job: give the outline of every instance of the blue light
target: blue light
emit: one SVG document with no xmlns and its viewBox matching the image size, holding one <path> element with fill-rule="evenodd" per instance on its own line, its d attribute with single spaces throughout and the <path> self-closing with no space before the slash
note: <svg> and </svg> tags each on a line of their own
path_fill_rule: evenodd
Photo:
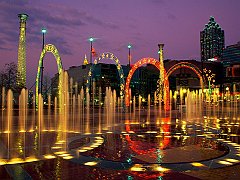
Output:
<svg viewBox="0 0 240 180">
<path fill-rule="evenodd" d="M 94 38 L 92 37 L 90 37 L 89 40 L 91 42 L 93 42 Z"/>
<path fill-rule="evenodd" d="M 44 34 L 48 33 L 47 32 L 47 29 L 46 28 L 42 28 L 41 32 Z"/>
</svg>

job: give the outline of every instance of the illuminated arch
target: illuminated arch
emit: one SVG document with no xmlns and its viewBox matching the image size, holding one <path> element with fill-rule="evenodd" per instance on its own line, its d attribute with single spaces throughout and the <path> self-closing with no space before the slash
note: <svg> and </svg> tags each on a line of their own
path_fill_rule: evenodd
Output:
<svg viewBox="0 0 240 180">
<path fill-rule="evenodd" d="M 200 69 L 195 65 L 191 63 L 187 62 L 180 62 L 176 64 L 170 68 L 167 72 L 167 78 L 169 78 L 169 77 L 172 73 L 178 69 L 182 68 L 186 68 L 190 69 L 195 72 L 197 76 L 198 76 L 200 80 L 200 84 L 202 89 L 204 88 L 204 82 L 202 77 L 202 73 Z"/>
<path fill-rule="evenodd" d="M 63 70 L 62 65 L 61 59 L 59 53 L 57 49 L 54 45 L 50 44 L 46 44 L 48 45 L 45 45 L 43 50 L 42 51 L 40 56 L 38 68 L 36 80 L 36 109 L 38 105 L 39 88 L 39 85 L 41 72 L 41 68 L 43 60 L 44 57 L 47 52 L 51 52 L 54 56 L 55 57 L 58 68 L 58 71 L 59 75 L 61 74 Z"/>
<path fill-rule="evenodd" d="M 96 64 L 97 64 L 103 59 L 110 59 L 114 61 L 117 68 L 120 79 L 120 97 L 123 101 L 124 99 L 124 84 L 125 86 L 124 74 L 122 68 L 122 67 L 119 60 L 113 53 L 107 52 L 106 53 L 102 53 L 99 57 L 94 60 L 94 64 L 93 65 L 90 69 L 88 73 L 88 77 L 86 85 L 87 92 L 89 92 L 90 84 L 90 79 L 94 71 Z"/>
<path fill-rule="evenodd" d="M 134 64 L 129 72 L 129 73 L 126 80 L 125 91 L 125 102 L 126 106 L 129 106 L 130 104 L 130 91 L 129 93 L 130 82 L 133 75 L 136 70 L 137 69 L 141 66 L 147 64 L 151 64 L 155 66 L 159 71 L 161 67 L 161 66 L 160 62 L 157 60 L 153 58 L 144 58 L 142 59 L 141 59 Z M 162 69 L 164 69 L 164 95 L 165 109 L 168 110 L 169 108 L 169 84 L 165 69 L 164 68 L 163 66 Z"/>
</svg>

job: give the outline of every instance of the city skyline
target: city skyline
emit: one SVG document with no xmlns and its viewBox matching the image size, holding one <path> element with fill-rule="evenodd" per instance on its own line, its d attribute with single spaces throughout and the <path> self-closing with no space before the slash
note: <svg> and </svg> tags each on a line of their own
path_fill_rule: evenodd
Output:
<svg viewBox="0 0 240 180">
<path fill-rule="evenodd" d="M 46 0 L 36 3 L 24 1 L 10 1 L 2 0 L 0 4 L 2 11 L 0 16 L 1 20 L 0 45 L 1 60 L 0 64 L 2 68 L 4 64 L 11 62 L 17 63 L 17 53 L 19 29 L 19 20 L 17 16 L 18 13 L 26 13 L 30 16 L 27 25 L 26 45 L 27 79 L 27 86 L 31 86 L 35 81 L 37 68 L 42 46 L 42 39 L 41 28 L 45 27 L 48 31 L 46 35 L 46 43 L 54 44 L 58 48 L 62 61 L 64 69 L 68 69 L 71 66 L 82 65 L 86 53 L 89 60 L 90 48 L 90 44 L 88 38 L 91 36 L 97 38 L 93 45 L 98 54 L 105 52 L 113 52 L 120 60 L 121 64 L 127 65 L 128 61 L 128 50 L 127 46 L 129 42 L 133 46 L 131 51 L 133 63 L 144 57 L 152 57 L 157 59 L 158 43 L 164 43 L 164 53 L 165 59 L 195 59 L 200 60 L 200 32 L 208 21 L 210 16 L 214 16 L 216 20 L 225 32 L 225 46 L 237 43 L 240 39 L 240 24 L 237 18 L 240 2 L 234 0 L 230 2 L 213 0 L 210 2 L 193 2 L 189 0 L 185 0 L 180 2 L 176 1 L 154 0 L 146 1 L 142 0 L 122 1 L 112 1 L 106 0 L 101 2 L 94 0 L 90 2 L 86 1 L 75 2 L 73 1 L 54 0 L 50 3 Z M 55 60 L 52 55 L 46 55 L 45 74 L 51 76 L 57 72 L 57 66 Z"/>
</svg>

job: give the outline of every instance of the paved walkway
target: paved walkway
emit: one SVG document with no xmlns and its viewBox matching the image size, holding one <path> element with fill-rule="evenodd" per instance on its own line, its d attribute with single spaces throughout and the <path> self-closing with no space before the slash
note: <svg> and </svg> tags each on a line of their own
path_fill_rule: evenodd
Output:
<svg viewBox="0 0 240 180">
<path fill-rule="evenodd" d="M 193 171 L 184 173 L 184 174 L 201 179 L 212 180 L 236 180 L 240 179 L 240 163 L 236 164 L 238 165 L 230 166 L 222 168 L 207 170 L 197 171 Z"/>
</svg>

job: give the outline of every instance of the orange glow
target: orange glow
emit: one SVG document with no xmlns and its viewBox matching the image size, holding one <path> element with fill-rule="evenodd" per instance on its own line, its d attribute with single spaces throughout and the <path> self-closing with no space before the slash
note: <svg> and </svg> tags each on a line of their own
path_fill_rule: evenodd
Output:
<svg viewBox="0 0 240 180">
<path fill-rule="evenodd" d="M 133 75 L 136 70 L 141 66 L 147 64 L 151 64 L 155 66 L 159 71 L 161 68 L 161 65 L 159 61 L 153 58 L 143 58 L 136 62 L 131 68 L 127 77 L 125 87 L 125 102 L 126 106 L 129 106 L 130 104 L 130 82 Z M 164 67 L 161 69 L 164 69 L 164 88 L 165 100 L 164 98 L 165 105 L 165 109 L 168 110 L 169 110 L 169 83 L 166 72 L 164 68 Z"/>
</svg>

